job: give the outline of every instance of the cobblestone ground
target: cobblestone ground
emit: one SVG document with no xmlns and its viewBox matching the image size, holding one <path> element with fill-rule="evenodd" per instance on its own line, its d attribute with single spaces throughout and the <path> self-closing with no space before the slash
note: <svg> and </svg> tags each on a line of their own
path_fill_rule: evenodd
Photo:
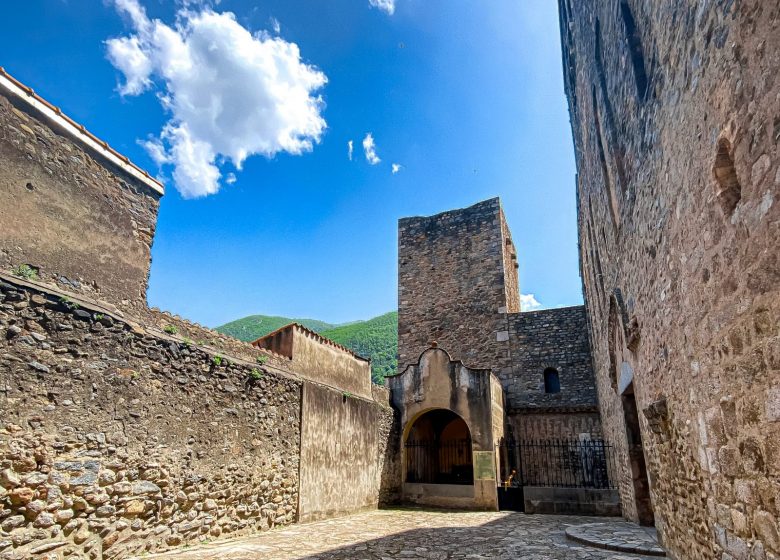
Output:
<svg viewBox="0 0 780 560">
<path fill-rule="evenodd" d="M 587 517 L 532 515 L 500 512 L 448 512 L 398 509 L 374 511 L 350 516 L 275 530 L 254 537 L 221 542 L 160 555 L 144 557 L 171 560 L 338 560 L 374 560 L 409 559 L 444 560 L 454 559 L 543 560 L 598 560 L 602 559 L 627 560 L 649 559 L 651 557 L 595 549 L 566 540 L 564 532 L 568 526 L 600 521 L 614 523 L 617 530 L 628 523 L 618 519 L 610 520 Z"/>
</svg>

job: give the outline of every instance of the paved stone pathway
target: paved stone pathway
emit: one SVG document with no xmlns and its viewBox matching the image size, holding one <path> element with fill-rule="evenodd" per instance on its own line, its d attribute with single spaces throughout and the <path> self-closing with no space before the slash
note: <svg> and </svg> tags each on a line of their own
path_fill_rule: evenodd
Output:
<svg viewBox="0 0 780 560">
<path fill-rule="evenodd" d="M 471 560 L 493 559 L 498 560 L 602 560 L 634 560 L 651 558 L 646 556 L 605 551 L 568 541 L 564 534 L 566 527 L 596 522 L 599 518 L 587 517 L 532 515 L 504 512 L 449 512 L 408 509 L 375 511 L 334 519 L 273 530 L 254 537 L 220 542 L 159 555 L 144 556 L 145 560 L 151 558 L 171 560 L 385 560 L 405 559 L 444 560 L 456 559 Z M 608 521 L 616 527 L 630 526 L 626 522 L 617 519 Z"/>
<path fill-rule="evenodd" d="M 642 527 L 632 524 L 602 523 L 591 523 L 567 527 L 565 532 L 567 537 L 573 541 L 613 551 L 637 553 L 653 556 L 665 556 L 665 550 L 658 544 L 657 533 L 654 528 Z"/>
</svg>

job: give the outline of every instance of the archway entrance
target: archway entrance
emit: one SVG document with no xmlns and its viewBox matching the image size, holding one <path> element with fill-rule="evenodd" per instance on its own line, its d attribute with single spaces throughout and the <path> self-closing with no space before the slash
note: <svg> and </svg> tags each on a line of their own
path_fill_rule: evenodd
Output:
<svg viewBox="0 0 780 560">
<path fill-rule="evenodd" d="M 448 410 L 436 409 L 425 413 L 416 419 L 408 433 L 405 443 L 406 469 L 405 482 L 410 483 L 463 485 L 473 485 L 472 443 L 469 429 L 465 421 L 458 415 Z"/>
<path fill-rule="evenodd" d="M 626 430 L 629 458 L 638 520 L 641 525 L 650 526 L 654 525 L 654 514 L 650 494 L 650 488 L 646 463 L 642 443 L 638 411 L 632 383 L 626 389 L 622 396 L 622 401 Z"/>
</svg>

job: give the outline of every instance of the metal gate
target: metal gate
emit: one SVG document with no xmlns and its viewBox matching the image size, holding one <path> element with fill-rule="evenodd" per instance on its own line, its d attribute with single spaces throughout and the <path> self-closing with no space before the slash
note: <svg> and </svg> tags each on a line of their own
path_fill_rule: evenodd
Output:
<svg viewBox="0 0 780 560">
<path fill-rule="evenodd" d="M 472 445 L 470 438 L 444 441 L 434 440 L 408 440 L 405 445 L 406 459 L 406 482 L 413 483 L 444 484 L 473 484 Z"/>
<path fill-rule="evenodd" d="M 510 440 L 503 441 L 500 448 L 501 482 L 499 489 L 499 506 L 503 509 L 522 509 L 522 488 L 528 486 L 607 489 L 617 488 L 613 483 L 615 471 L 614 453 L 611 445 L 600 439 L 583 440 L 565 439 L 541 440 Z"/>
</svg>

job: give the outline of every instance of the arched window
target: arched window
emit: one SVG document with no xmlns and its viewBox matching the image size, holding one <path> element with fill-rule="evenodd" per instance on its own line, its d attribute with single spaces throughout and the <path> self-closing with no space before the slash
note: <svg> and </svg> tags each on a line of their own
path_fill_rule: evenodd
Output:
<svg viewBox="0 0 780 560">
<path fill-rule="evenodd" d="M 560 393 L 560 382 L 558 370 L 551 367 L 544 370 L 544 381 L 545 393 Z"/>
</svg>

